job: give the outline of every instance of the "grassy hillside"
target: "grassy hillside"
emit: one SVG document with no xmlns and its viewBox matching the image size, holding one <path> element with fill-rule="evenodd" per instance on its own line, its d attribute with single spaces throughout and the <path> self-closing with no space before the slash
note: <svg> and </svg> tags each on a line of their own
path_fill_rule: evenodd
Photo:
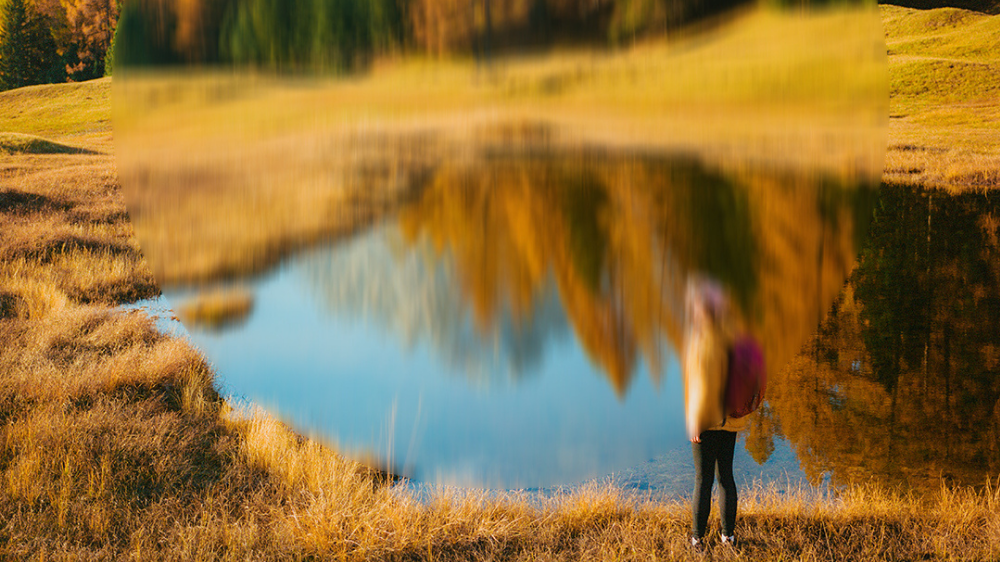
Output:
<svg viewBox="0 0 1000 562">
<path fill-rule="evenodd" d="M 996 0 L 894 0 L 891 4 L 923 10 L 941 8 L 957 8 L 995 15 L 1000 14 L 1000 1 Z"/>
<path fill-rule="evenodd" d="M 84 136 L 108 140 L 111 130 L 111 78 L 105 78 L 87 82 L 31 86 L 14 90 L 0 92 L 0 132 L 24 133 L 57 139 Z"/>
<path fill-rule="evenodd" d="M 1000 183 L 1000 17 L 950 8 L 920 11 L 892 6 L 881 6 L 889 56 L 890 88 L 890 138 L 884 179 L 909 183 L 947 187 L 954 189 L 999 187 Z"/>
</svg>

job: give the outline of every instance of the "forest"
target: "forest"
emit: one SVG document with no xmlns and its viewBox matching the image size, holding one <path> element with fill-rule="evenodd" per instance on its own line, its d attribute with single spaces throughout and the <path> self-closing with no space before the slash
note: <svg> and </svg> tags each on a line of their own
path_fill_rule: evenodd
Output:
<svg viewBox="0 0 1000 562">
<path fill-rule="evenodd" d="M 10 89 L 32 84 L 87 80 L 105 75 L 105 60 L 111 46 L 120 10 L 117 0 L 4 0 L 0 7 L 0 89 Z"/>
<path fill-rule="evenodd" d="M 874 475 L 914 488 L 935 488 L 945 481 L 976 485 L 984 472 L 995 473 L 1000 464 L 1000 385 L 995 377 L 1000 359 L 994 329 L 1000 319 L 1000 282 L 997 201 L 980 193 L 949 197 L 939 193 L 883 183 L 871 229 L 869 244 L 860 253 L 858 266 L 815 337 L 778 377 L 769 378 L 768 405 L 754 421 L 748 439 L 748 448 L 764 457 L 773 446 L 770 435 L 782 434 L 796 450 L 805 473 L 817 483 L 829 472 L 837 485 L 865 481 Z"/>
<path fill-rule="evenodd" d="M 35 84 L 85 80 L 111 74 L 115 66 L 216 65 L 246 65 L 286 72 L 340 72 L 364 69 L 374 58 L 413 54 L 435 57 L 468 56 L 481 60 L 498 53 L 583 44 L 611 47 L 630 44 L 645 37 L 666 34 L 695 21 L 728 12 L 753 0 L 309 0 L 286 2 L 279 0 L 0 0 L 0 90 Z M 868 0 L 756 0 L 779 7 L 800 7 L 811 4 L 856 3 Z"/>
</svg>

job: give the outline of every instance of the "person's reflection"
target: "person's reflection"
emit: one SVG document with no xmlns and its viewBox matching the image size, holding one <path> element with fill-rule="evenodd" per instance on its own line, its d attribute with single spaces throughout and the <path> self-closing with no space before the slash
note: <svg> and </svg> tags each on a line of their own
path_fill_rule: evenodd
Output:
<svg viewBox="0 0 1000 562">
<path fill-rule="evenodd" d="M 688 282 L 686 297 L 687 317 L 683 358 L 685 391 L 685 416 L 688 434 L 692 444 L 695 473 L 695 484 L 693 500 L 692 547 L 701 552 L 711 507 L 711 497 L 715 473 L 717 468 L 721 488 L 719 502 L 721 511 L 723 544 L 734 545 L 737 504 L 737 490 L 733 474 L 733 462 L 737 432 L 746 425 L 746 418 L 726 418 L 724 410 L 724 394 L 728 365 L 728 351 L 733 340 L 734 320 L 725 292 L 719 284 L 703 278 L 691 278 Z"/>
</svg>

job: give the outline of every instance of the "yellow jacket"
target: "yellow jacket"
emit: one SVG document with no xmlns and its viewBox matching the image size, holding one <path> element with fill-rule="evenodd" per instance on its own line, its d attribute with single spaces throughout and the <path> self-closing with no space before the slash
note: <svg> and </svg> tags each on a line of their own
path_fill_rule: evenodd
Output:
<svg viewBox="0 0 1000 562">
<path fill-rule="evenodd" d="M 712 430 L 720 430 L 736 432 L 744 430 L 747 424 L 747 420 L 749 419 L 750 415 L 739 418 L 735 418 L 727 417 L 723 423 L 709 429 Z"/>
<path fill-rule="evenodd" d="M 684 349 L 683 366 L 685 393 L 685 418 L 689 438 L 693 438 L 708 430 L 740 431 L 746 427 L 748 416 L 736 419 L 726 417 L 724 410 L 724 396 L 728 373 L 728 354 L 733 338 L 729 330 L 714 321 L 707 320 L 699 324 L 691 326 L 687 331 Z"/>
</svg>

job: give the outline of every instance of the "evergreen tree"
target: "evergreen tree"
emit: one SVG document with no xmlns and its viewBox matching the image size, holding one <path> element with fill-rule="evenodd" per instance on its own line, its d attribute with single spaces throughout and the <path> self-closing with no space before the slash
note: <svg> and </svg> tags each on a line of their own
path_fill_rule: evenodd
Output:
<svg viewBox="0 0 1000 562">
<path fill-rule="evenodd" d="M 27 62 L 24 56 L 26 45 L 26 8 L 23 0 L 7 0 L 2 16 L 3 22 L 3 31 L 0 37 L 0 88 L 5 89 L 17 88 L 28 83 L 28 75 Z"/>
<path fill-rule="evenodd" d="M 116 25 L 112 34 L 111 42 L 105 54 L 104 63 L 104 75 L 109 76 L 113 75 L 115 62 L 115 53 L 117 40 L 120 26 L 118 26 L 116 21 Z M 121 2 L 118 2 L 119 14 L 121 11 Z"/>
<path fill-rule="evenodd" d="M 0 39 L 0 89 L 10 89 L 40 83 L 59 81 L 64 77 L 61 60 L 57 52 L 55 42 L 41 18 L 25 0 L 8 0 L 2 12 L 3 29 Z"/>
<path fill-rule="evenodd" d="M 177 25 L 176 18 L 173 13 L 156 5 L 145 5 L 140 2 L 123 2 L 113 36 L 112 61 L 116 71 L 128 67 L 137 67 L 178 63 L 181 59 L 174 50 L 173 39 Z"/>
</svg>

